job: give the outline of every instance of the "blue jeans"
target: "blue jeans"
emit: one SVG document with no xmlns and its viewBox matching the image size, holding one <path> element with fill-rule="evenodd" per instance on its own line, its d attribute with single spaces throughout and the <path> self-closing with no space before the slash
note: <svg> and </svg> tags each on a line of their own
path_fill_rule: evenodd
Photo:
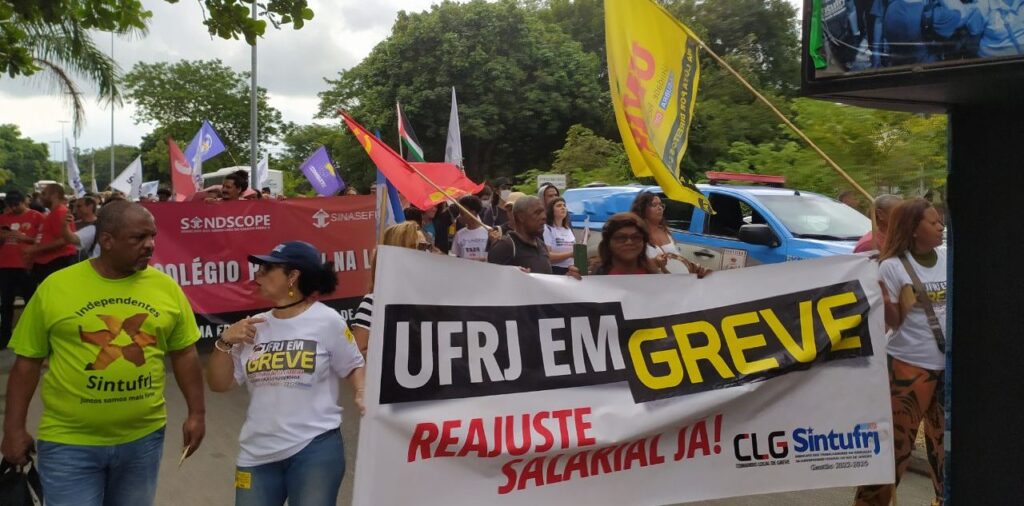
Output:
<svg viewBox="0 0 1024 506">
<path fill-rule="evenodd" d="M 287 459 L 254 467 L 236 467 L 236 506 L 282 506 L 287 499 L 289 506 L 335 506 L 345 469 L 344 447 L 339 428 L 318 435 L 300 452 Z"/>
<path fill-rule="evenodd" d="M 157 481 L 163 448 L 165 428 L 160 429 L 136 441 L 112 446 L 90 446 L 70 445 L 38 440 L 38 467 L 47 506 L 144 506 L 153 504 L 157 487 Z"/>
</svg>

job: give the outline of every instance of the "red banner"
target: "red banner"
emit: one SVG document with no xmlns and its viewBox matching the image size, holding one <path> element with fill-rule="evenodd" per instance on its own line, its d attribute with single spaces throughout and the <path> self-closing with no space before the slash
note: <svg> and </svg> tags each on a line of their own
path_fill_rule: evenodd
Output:
<svg viewBox="0 0 1024 506">
<path fill-rule="evenodd" d="M 279 243 L 292 240 L 303 240 L 316 246 L 323 254 L 325 260 L 333 261 L 339 282 L 337 292 L 321 299 L 333 307 L 345 310 L 354 308 L 367 289 L 371 253 L 375 245 L 375 223 L 374 196 L 347 196 L 337 197 L 282 200 L 245 200 L 210 203 L 194 202 L 144 204 L 155 216 L 158 232 L 152 265 L 173 278 L 181 285 L 197 316 L 204 338 L 219 335 L 220 324 L 230 323 L 244 316 L 266 309 L 271 304 L 259 297 L 253 281 L 257 267 L 247 261 L 248 254 L 267 254 Z"/>
</svg>

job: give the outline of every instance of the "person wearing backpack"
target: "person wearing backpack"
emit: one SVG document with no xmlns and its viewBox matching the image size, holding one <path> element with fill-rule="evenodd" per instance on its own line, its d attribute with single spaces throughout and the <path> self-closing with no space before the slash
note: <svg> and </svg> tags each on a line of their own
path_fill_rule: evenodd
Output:
<svg viewBox="0 0 1024 506">
<path fill-rule="evenodd" d="M 893 210 L 890 219 L 888 237 L 880 256 L 880 273 L 886 324 L 893 332 L 888 344 L 888 353 L 896 476 L 895 485 L 873 485 L 858 487 L 855 505 L 878 506 L 888 505 L 893 494 L 908 466 L 920 423 L 924 421 L 928 458 L 936 498 L 934 504 L 942 504 L 943 482 L 944 387 L 947 277 L 945 248 L 942 247 L 944 226 L 937 210 L 924 198 L 903 201 Z"/>
</svg>

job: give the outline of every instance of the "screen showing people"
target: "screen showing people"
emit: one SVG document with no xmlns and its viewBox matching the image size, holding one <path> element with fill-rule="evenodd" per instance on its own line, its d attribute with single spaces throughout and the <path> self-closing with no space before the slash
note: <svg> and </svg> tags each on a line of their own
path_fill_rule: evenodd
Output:
<svg viewBox="0 0 1024 506">
<path fill-rule="evenodd" d="M 911 66 L 953 64 L 964 61 L 985 58 L 1018 57 L 1024 53 L 1024 0 L 822 0 L 820 10 L 813 13 L 809 47 L 817 78 L 835 77 L 867 71 L 899 70 Z"/>
</svg>

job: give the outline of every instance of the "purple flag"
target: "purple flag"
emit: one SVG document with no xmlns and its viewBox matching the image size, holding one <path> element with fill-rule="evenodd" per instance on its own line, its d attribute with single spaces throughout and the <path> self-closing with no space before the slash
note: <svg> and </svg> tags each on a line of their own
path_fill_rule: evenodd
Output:
<svg viewBox="0 0 1024 506">
<path fill-rule="evenodd" d="M 224 151 L 226 149 L 218 134 L 207 120 L 203 120 L 203 123 L 186 149 L 184 153 L 188 162 L 194 166 L 197 165 L 197 154 L 199 163 L 204 162 Z"/>
<path fill-rule="evenodd" d="M 331 196 L 336 194 L 344 188 L 344 184 L 328 154 L 325 146 L 320 146 L 301 166 L 301 170 L 312 186 L 315 191 L 321 196 Z"/>
</svg>

